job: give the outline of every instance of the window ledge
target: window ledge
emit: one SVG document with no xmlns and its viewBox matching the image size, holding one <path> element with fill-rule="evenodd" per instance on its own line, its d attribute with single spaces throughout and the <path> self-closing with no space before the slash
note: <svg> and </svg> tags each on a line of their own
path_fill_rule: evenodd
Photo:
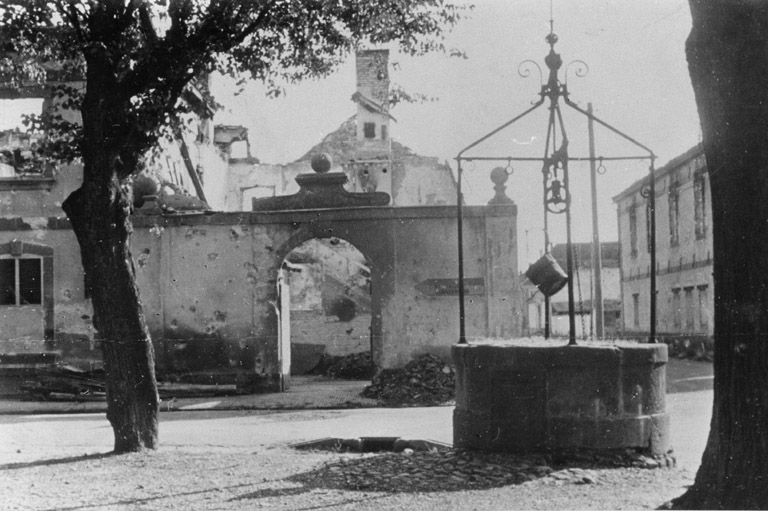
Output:
<svg viewBox="0 0 768 511">
<path fill-rule="evenodd" d="M 55 178 L 44 176 L 18 176 L 20 177 L 4 178 L 0 178 L 0 191 L 29 190 L 34 190 L 41 189 L 50 190 L 55 183 Z"/>
</svg>

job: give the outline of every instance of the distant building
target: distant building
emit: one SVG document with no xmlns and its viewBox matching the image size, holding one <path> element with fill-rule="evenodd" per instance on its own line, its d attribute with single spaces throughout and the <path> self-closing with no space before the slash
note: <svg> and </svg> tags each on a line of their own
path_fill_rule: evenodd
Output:
<svg viewBox="0 0 768 511">
<path fill-rule="evenodd" d="M 591 337 L 595 336 L 593 293 L 592 243 L 574 243 L 573 247 L 574 251 L 574 303 L 576 315 L 576 330 L 575 334 L 577 338 Z M 601 247 L 601 264 L 604 329 L 604 338 L 614 338 L 619 335 L 621 328 L 619 249 L 619 242 L 602 242 Z M 528 335 L 543 335 L 545 327 L 545 307 L 543 295 L 530 283 L 526 286 L 528 331 Z M 552 336 L 569 336 L 569 312 L 567 286 L 550 298 L 551 315 L 550 332 Z M 557 244 L 552 249 L 551 254 L 565 272 L 567 266 L 567 244 Z"/>
<path fill-rule="evenodd" d="M 685 343 L 693 339 L 709 339 L 713 333 L 713 295 L 711 209 L 710 183 L 703 148 L 698 145 L 668 163 L 656 171 L 656 220 L 657 330 L 659 337 L 670 341 L 681 340 Z M 618 220 L 621 249 L 621 291 L 623 306 L 623 328 L 627 336 L 645 336 L 649 333 L 650 310 L 650 269 L 649 203 L 641 192 L 648 186 L 649 178 L 645 177 L 614 197 L 618 212 Z"/>
<path fill-rule="evenodd" d="M 34 157 L 35 147 L 45 135 L 32 135 L 15 129 L 0 132 L 0 353 L 42 351 L 53 346 L 54 339 L 64 341 L 73 340 L 86 351 L 93 350 L 90 300 L 85 291 L 78 244 L 71 232 L 62 207 L 63 201 L 82 184 L 83 165 L 77 162 L 59 165 L 47 164 Z M 138 210 L 148 195 L 154 196 L 159 212 L 174 213 L 208 210 L 211 205 L 223 204 L 227 161 L 212 142 L 211 110 L 204 93 L 196 86 L 183 92 L 183 98 L 193 111 L 188 117 L 190 130 L 172 142 L 162 139 L 134 180 L 134 201 Z M 85 88 L 82 78 L 68 76 L 65 82 L 55 71 L 46 85 L 32 85 L 18 89 L 0 74 L 0 99 L 12 100 L 36 98 L 40 100 L 40 111 L 29 114 L 57 113 L 67 117 L 70 122 L 81 122 L 80 111 L 58 108 L 60 101 L 50 88 L 57 85 Z M 204 89 L 206 84 L 198 82 L 198 86 Z"/>
<path fill-rule="evenodd" d="M 253 199 L 291 194 L 299 190 L 294 178 L 299 174 L 311 173 L 310 160 L 317 153 L 327 153 L 334 162 L 330 172 L 344 172 L 348 179 L 346 189 L 351 192 L 385 192 L 391 195 L 391 206 L 448 205 L 456 203 L 456 182 L 449 166 L 436 158 L 417 155 L 407 147 L 392 139 L 391 121 L 395 120 L 389 112 L 388 50 L 363 50 L 356 54 L 356 90 L 351 98 L 356 105 L 356 113 L 341 124 L 337 130 L 327 135 L 295 162 L 284 164 L 265 164 L 250 155 L 250 146 L 246 157 L 231 159 L 225 211 L 251 211 Z M 217 126 L 215 138 L 219 147 L 226 151 L 225 146 L 244 140 L 244 128 L 236 126 Z"/>
</svg>

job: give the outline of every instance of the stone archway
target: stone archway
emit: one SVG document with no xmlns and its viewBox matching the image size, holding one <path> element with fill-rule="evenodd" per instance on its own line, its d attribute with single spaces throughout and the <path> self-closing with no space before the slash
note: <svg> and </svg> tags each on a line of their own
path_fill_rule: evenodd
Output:
<svg viewBox="0 0 768 511">
<path fill-rule="evenodd" d="M 339 357 L 352 355 L 371 356 L 371 323 L 372 311 L 371 288 L 372 264 L 357 247 L 340 237 L 310 239 L 293 248 L 284 258 L 278 280 L 280 301 L 280 343 L 290 343 L 290 375 L 295 376 L 321 371 Z"/>
<path fill-rule="evenodd" d="M 290 342 L 281 338 L 285 294 L 279 292 L 285 259 L 292 250 L 311 239 L 342 239 L 356 247 L 371 265 L 370 344 L 372 361 L 380 369 L 399 367 L 425 352 L 448 358 L 458 332 L 456 261 L 456 209 L 449 206 L 405 207 L 365 204 L 361 195 L 372 195 L 367 202 L 377 202 L 378 194 L 349 194 L 341 188 L 342 177 L 330 175 L 329 190 L 322 191 L 322 176 L 311 175 L 301 182 L 306 189 L 295 196 L 264 199 L 259 211 L 244 213 L 218 213 L 209 215 L 137 216 L 135 220 L 134 251 L 143 254 L 138 280 L 149 309 L 148 323 L 157 346 L 159 369 L 172 373 L 175 367 L 184 367 L 185 357 L 194 357 L 197 372 L 208 381 L 235 382 L 257 391 L 285 390 L 290 384 Z M 516 206 L 504 205 L 464 207 L 465 287 L 467 298 L 467 335 L 473 339 L 507 338 L 520 334 L 522 317 L 516 251 Z"/>
</svg>

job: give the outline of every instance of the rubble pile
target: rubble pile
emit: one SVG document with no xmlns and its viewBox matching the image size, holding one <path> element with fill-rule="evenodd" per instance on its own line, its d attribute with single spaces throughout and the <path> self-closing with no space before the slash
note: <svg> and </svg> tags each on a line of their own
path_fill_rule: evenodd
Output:
<svg viewBox="0 0 768 511">
<path fill-rule="evenodd" d="M 404 368 L 382 370 L 373 380 L 372 384 L 364 389 L 362 396 L 377 399 L 381 406 L 432 406 L 446 404 L 452 401 L 454 397 L 454 367 L 435 355 L 425 354 L 408 363 Z"/>
<path fill-rule="evenodd" d="M 54 399 L 99 400 L 106 400 L 106 389 L 105 374 L 102 369 L 87 371 L 69 365 L 58 365 L 37 371 L 35 378 L 24 381 L 19 387 L 21 391 L 43 400 Z"/>
<path fill-rule="evenodd" d="M 312 374 L 320 374 L 332 377 L 332 378 L 350 380 L 370 380 L 375 375 L 375 367 L 372 361 L 370 352 L 361 352 L 343 356 L 324 356 L 321 361 L 315 369 L 313 369 Z"/>
</svg>

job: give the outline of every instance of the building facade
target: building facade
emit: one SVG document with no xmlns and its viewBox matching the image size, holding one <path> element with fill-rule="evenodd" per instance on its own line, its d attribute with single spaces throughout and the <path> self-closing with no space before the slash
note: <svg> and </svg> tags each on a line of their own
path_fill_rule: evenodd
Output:
<svg viewBox="0 0 768 511">
<path fill-rule="evenodd" d="M 650 324 L 650 271 L 656 271 L 657 298 L 656 327 L 659 338 L 686 346 L 710 342 L 713 331 L 713 296 L 712 257 L 711 202 L 709 178 L 703 148 L 699 144 L 658 169 L 655 174 L 656 205 L 656 269 L 650 267 L 650 217 L 649 201 L 644 195 L 649 183 L 648 177 L 636 182 L 613 199 L 617 207 L 621 254 L 621 285 L 623 329 L 627 337 L 648 335 Z"/>
</svg>

